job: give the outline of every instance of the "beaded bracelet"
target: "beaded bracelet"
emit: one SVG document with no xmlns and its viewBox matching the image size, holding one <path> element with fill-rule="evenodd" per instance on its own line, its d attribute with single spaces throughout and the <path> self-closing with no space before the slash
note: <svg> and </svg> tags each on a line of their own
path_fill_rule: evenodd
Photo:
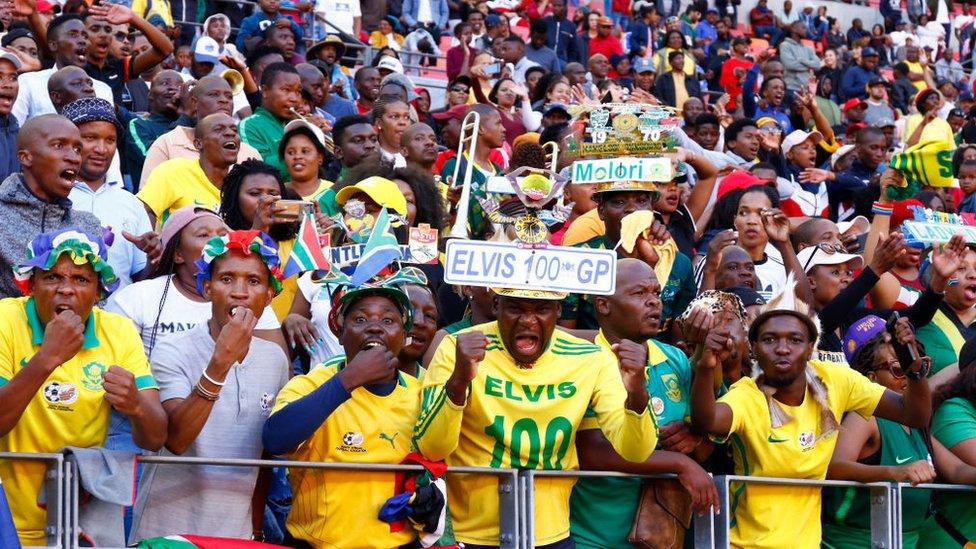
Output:
<svg viewBox="0 0 976 549">
<path fill-rule="evenodd" d="M 872 213 L 876 215 L 884 215 L 891 216 L 893 212 L 893 205 L 889 204 L 885 204 L 880 202 L 874 202 L 872 206 Z"/>
<path fill-rule="evenodd" d="M 202 398 L 209 401 L 213 402 L 219 399 L 219 394 L 210 391 L 202 387 L 199 382 L 193 388 L 195 393 Z"/>
</svg>

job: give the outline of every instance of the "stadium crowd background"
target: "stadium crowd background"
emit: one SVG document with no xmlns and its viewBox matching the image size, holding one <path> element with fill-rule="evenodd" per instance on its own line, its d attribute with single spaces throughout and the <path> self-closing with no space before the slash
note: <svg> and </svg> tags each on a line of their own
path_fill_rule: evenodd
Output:
<svg viewBox="0 0 976 549">
<path fill-rule="evenodd" d="M 0 369 L 0 451 L 53 452 L 67 446 L 112 450 L 79 458 L 117 460 L 128 451 L 227 459 L 281 456 L 310 461 L 401 463 L 411 455 L 438 477 L 438 464 L 676 474 L 675 480 L 549 479 L 537 481 L 534 537 L 539 547 L 626 547 L 640 517 L 670 535 L 684 531 L 688 517 L 719 505 L 710 474 L 976 485 L 976 241 L 958 237 L 910 247 L 901 223 L 920 218 L 976 226 L 976 4 L 943 0 L 872 0 L 866 6 L 827 2 L 639 0 L 348 0 L 170 1 L 0 0 Z M 167 547 L 163 535 L 214 536 L 303 547 L 498 546 L 498 505 L 492 479 L 448 475 L 446 487 L 424 476 L 408 486 L 394 474 L 145 465 L 124 515 L 113 505 L 85 533 L 106 543 Z M 488 179 L 522 168 L 549 169 L 546 144 L 558 144 L 557 171 L 570 176 L 582 130 L 573 117 L 581 110 L 620 102 L 676 109 L 672 182 L 567 183 L 565 220 L 551 226 L 550 244 L 616 250 L 620 259 L 614 296 L 449 285 L 440 263 L 389 269 L 363 283 L 288 267 L 312 251 L 288 199 L 313 204 L 315 225 L 333 244 L 369 244 L 391 218 L 400 245 L 432 228 L 444 239 L 459 222 L 472 239 L 504 239 L 506 231 L 484 211 Z M 732 496 L 732 544 L 741 547 L 870 547 L 870 503 L 864 490 L 739 485 Z M 903 506 L 903 547 L 959 547 L 976 542 L 976 495 L 913 490 Z M 44 510 L 36 503 L 44 464 L 0 460 L 0 477 L 18 535 L 0 538 L 0 546 L 43 544 Z M 473 155 L 458 156 L 466 114 L 480 115 Z M 654 222 L 622 248 L 630 214 L 652 211 Z M 459 193 L 471 172 L 468 219 L 457 220 Z M 397 493 L 427 497 L 407 508 Z M 851 16 L 868 11 L 876 25 Z"/>
</svg>

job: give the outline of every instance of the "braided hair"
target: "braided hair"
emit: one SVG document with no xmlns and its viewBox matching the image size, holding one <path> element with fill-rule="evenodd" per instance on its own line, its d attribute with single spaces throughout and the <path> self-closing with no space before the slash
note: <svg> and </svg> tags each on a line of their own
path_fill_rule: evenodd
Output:
<svg viewBox="0 0 976 549">
<path fill-rule="evenodd" d="M 278 184 L 281 198 L 290 199 L 297 199 L 301 198 L 291 190 L 286 188 L 281 179 L 278 169 L 260 160 L 248 159 L 241 163 L 233 166 L 225 177 L 221 190 L 221 201 L 219 213 L 231 230 L 243 230 L 250 229 L 252 222 L 244 218 L 240 206 L 240 191 L 246 178 L 253 175 L 267 175 L 273 177 Z M 272 225 L 269 231 L 269 235 L 274 241 L 279 242 L 294 238 L 298 229 L 298 222 L 291 223 L 277 223 Z"/>
</svg>

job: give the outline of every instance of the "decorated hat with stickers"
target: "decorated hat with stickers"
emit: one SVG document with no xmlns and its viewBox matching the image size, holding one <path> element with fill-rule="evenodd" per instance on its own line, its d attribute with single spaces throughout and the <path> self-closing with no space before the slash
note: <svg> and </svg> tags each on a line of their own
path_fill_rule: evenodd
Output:
<svg viewBox="0 0 976 549">
<path fill-rule="evenodd" d="M 385 272 L 358 286 L 349 284 L 341 285 L 332 295 L 332 307 L 329 315 L 328 322 L 330 329 L 334 334 L 338 335 L 347 311 L 353 304 L 366 297 L 374 295 L 385 296 L 395 303 L 404 318 L 404 331 L 410 330 L 413 324 L 413 309 L 408 296 L 402 287 L 411 284 L 427 286 L 427 278 L 423 271 L 414 267 L 406 267 L 394 272 Z"/>
<path fill-rule="evenodd" d="M 269 284 L 277 295 L 281 292 L 283 276 L 281 270 L 277 244 L 266 234 L 257 230 L 240 230 L 229 232 L 222 236 L 216 236 L 210 239 L 203 248 L 202 255 L 195 263 L 197 269 L 196 278 L 197 290 L 202 296 L 203 292 L 203 282 L 211 279 L 212 261 L 232 251 L 236 251 L 246 256 L 255 255 L 265 264 L 269 271 Z"/>
<path fill-rule="evenodd" d="M 62 255 L 68 256 L 75 265 L 90 265 L 98 277 L 102 299 L 106 298 L 119 286 L 119 281 L 108 262 L 108 245 L 101 235 L 94 235 L 77 228 L 66 228 L 59 230 L 43 233 L 34 238 L 27 248 L 25 260 L 13 268 L 15 283 L 24 295 L 30 295 L 30 280 L 36 269 L 47 271 L 51 269 Z M 112 232 L 107 232 L 109 241 L 111 241 Z"/>
</svg>

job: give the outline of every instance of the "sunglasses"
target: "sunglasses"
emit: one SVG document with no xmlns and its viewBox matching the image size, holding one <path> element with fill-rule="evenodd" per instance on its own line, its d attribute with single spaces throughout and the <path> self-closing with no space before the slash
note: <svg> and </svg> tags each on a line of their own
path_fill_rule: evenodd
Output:
<svg viewBox="0 0 976 549">
<path fill-rule="evenodd" d="M 460 86 L 455 86 L 450 88 L 451 93 L 452 92 L 461 93 L 467 93 L 468 89 L 464 87 Z"/>
<path fill-rule="evenodd" d="M 891 375 L 896 379 L 901 379 L 905 378 L 905 373 L 896 359 L 891 359 L 871 366 L 873 371 L 884 370 L 888 370 Z"/>
<path fill-rule="evenodd" d="M 835 253 L 846 253 L 846 249 L 842 245 L 834 244 L 821 243 L 814 246 L 821 251 L 829 255 L 833 255 Z M 815 251 L 803 266 L 803 272 L 806 273 L 808 269 L 816 258 L 817 254 Z"/>
</svg>

